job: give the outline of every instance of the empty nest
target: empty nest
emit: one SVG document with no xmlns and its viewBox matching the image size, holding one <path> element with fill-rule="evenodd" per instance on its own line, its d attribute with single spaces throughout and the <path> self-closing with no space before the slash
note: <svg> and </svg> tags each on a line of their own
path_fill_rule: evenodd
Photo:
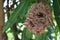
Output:
<svg viewBox="0 0 60 40">
<path fill-rule="evenodd" d="M 52 14 L 51 16 L 52 12 L 49 6 L 48 5 L 41 2 L 40 3 L 36 3 L 32 4 L 32 5 L 28 11 L 28 13 L 26 19 L 24 23 L 24 25 L 26 25 L 30 31 L 36 34 L 39 34 L 44 33 L 46 28 L 51 24 L 50 21 L 52 18 Z"/>
</svg>

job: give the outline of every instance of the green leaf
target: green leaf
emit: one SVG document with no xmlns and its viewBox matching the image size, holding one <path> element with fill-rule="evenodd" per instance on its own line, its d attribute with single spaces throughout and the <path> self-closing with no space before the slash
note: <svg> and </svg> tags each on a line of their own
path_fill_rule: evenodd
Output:
<svg viewBox="0 0 60 40">
<path fill-rule="evenodd" d="M 20 12 L 22 14 L 18 16 L 18 19 L 19 21 L 18 22 L 24 23 L 25 19 L 26 19 L 26 14 L 27 14 L 29 8 L 30 8 L 30 6 L 32 3 L 30 3 L 30 1 L 27 2 L 26 5 L 24 6 L 24 8 L 22 9 L 23 11 Z M 24 10 L 23 9 L 24 9 Z"/>
<path fill-rule="evenodd" d="M 28 40 L 32 39 L 32 33 L 26 28 L 25 28 L 22 33 L 23 33 L 22 36 L 22 40 Z"/>
<path fill-rule="evenodd" d="M 5 32 L 8 28 L 13 26 L 13 25 L 17 20 L 18 15 L 19 15 L 22 10 L 20 10 L 24 8 L 22 7 L 24 7 L 26 2 L 24 1 L 25 2 L 21 2 L 19 6 L 18 4 L 18 7 L 14 10 L 9 19 L 5 25 L 3 29 L 3 32 Z"/>
<path fill-rule="evenodd" d="M 34 35 L 36 36 L 35 39 L 36 40 L 42 40 L 42 34 L 37 34 L 39 35 Z"/>
<path fill-rule="evenodd" d="M 60 0 L 53 0 L 53 4 L 54 12 L 55 18 L 57 22 L 58 27 L 60 28 Z"/>
</svg>

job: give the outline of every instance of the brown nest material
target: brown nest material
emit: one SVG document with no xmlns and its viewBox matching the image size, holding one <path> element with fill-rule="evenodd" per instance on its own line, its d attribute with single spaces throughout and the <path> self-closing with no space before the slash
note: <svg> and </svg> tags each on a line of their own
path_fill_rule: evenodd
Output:
<svg viewBox="0 0 60 40">
<path fill-rule="evenodd" d="M 26 18 L 26 21 L 24 23 L 28 28 L 30 31 L 36 34 L 39 34 L 44 33 L 46 28 L 51 24 L 50 21 L 52 18 L 52 14 L 51 16 L 52 12 L 49 6 L 45 4 L 44 5 L 41 1 L 40 3 L 36 3 L 32 4 L 31 8 L 29 9 L 28 14 Z"/>
</svg>

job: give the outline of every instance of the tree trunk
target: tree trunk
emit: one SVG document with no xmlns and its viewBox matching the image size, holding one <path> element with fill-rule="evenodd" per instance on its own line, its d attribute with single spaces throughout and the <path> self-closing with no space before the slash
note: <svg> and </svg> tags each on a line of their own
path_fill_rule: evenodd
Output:
<svg viewBox="0 0 60 40">
<path fill-rule="evenodd" d="M 4 17 L 3 6 L 3 0 L 0 0 L 0 40 L 7 40 L 7 38 L 6 33 L 3 33 L 4 21 Z"/>
</svg>

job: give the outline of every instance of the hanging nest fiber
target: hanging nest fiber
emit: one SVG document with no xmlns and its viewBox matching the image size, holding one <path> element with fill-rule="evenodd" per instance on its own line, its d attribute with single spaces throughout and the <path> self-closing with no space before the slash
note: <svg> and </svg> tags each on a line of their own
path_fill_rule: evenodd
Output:
<svg viewBox="0 0 60 40">
<path fill-rule="evenodd" d="M 32 5 L 28 11 L 28 13 L 26 19 L 24 23 L 24 25 L 26 25 L 30 31 L 36 34 L 39 34 L 44 33 L 46 28 L 51 24 L 50 21 L 52 18 L 52 14 L 51 16 L 52 12 L 49 6 L 48 5 L 41 2 L 40 3 L 36 3 L 32 4 Z"/>
</svg>

